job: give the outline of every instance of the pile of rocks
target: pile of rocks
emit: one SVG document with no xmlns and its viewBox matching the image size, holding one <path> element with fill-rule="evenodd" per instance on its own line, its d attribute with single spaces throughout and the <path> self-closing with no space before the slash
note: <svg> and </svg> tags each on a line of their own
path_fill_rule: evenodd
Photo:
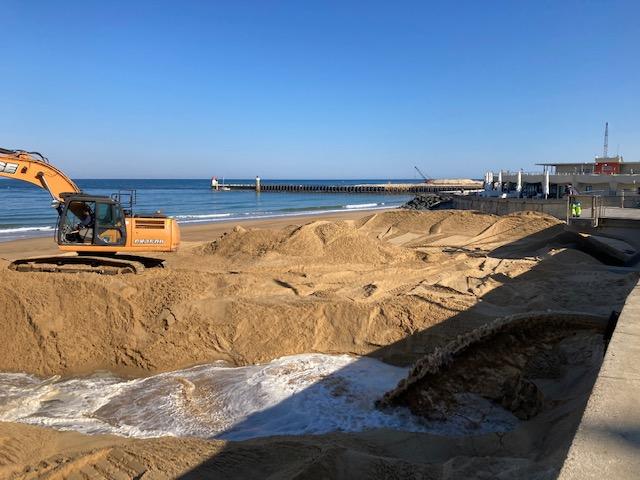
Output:
<svg viewBox="0 0 640 480">
<path fill-rule="evenodd" d="M 411 200 L 400 207 L 400 208 L 416 210 L 430 210 L 435 209 L 439 207 L 452 201 L 452 197 L 443 197 L 439 195 L 435 194 L 423 194 L 415 197 Z"/>
</svg>

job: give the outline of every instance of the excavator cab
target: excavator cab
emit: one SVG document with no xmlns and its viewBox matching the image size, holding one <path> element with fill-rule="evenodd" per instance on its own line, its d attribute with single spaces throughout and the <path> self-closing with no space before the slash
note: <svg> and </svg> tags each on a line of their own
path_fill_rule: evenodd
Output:
<svg viewBox="0 0 640 480">
<path fill-rule="evenodd" d="M 60 216 L 58 225 L 57 240 L 60 245 L 69 245 L 118 246 L 125 245 L 127 236 L 125 216 L 122 207 L 119 202 L 109 197 L 93 196 L 82 194 L 63 195 L 64 201 L 58 207 Z"/>
</svg>

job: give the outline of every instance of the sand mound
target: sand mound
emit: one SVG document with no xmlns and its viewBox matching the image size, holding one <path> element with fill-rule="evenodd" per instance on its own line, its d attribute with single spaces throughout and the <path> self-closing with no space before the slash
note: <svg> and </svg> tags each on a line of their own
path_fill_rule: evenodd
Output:
<svg viewBox="0 0 640 480">
<path fill-rule="evenodd" d="M 448 215 L 435 225 L 436 233 L 442 233 L 472 235 L 477 235 L 494 225 L 496 221 L 500 221 L 498 217 L 473 211 L 465 211 L 463 215 L 459 215 L 457 211 L 447 211 Z"/>
<path fill-rule="evenodd" d="M 552 227 L 561 226 L 562 222 L 554 217 L 536 212 L 520 212 L 500 217 L 495 222 L 475 237 L 471 243 L 475 246 L 490 246 L 501 245 L 514 242 L 525 238 L 529 241 L 541 241 L 541 235 L 549 239 L 558 234 L 558 230 L 552 230 Z"/>
<path fill-rule="evenodd" d="M 493 223 L 497 217 L 470 211 L 443 210 L 429 211 L 396 210 L 373 214 L 358 221 L 357 226 L 364 231 L 383 231 L 392 228 L 398 231 L 405 232 L 415 232 L 428 233 L 434 226 L 443 222 L 447 223 L 445 231 L 459 233 L 466 231 L 467 225 L 473 224 L 477 221 L 481 221 L 484 226 L 480 231 Z"/>
<path fill-rule="evenodd" d="M 521 212 L 501 217 L 473 211 L 443 210 L 435 211 L 422 211 L 398 210 L 379 213 L 364 218 L 357 223 L 358 228 L 366 232 L 384 232 L 392 229 L 395 234 L 406 232 L 416 232 L 433 235 L 443 234 L 458 235 L 473 237 L 473 244 L 508 243 L 538 233 L 562 224 L 559 220 L 545 214 L 534 212 Z"/>
<path fill-rule="evenodd" d="M 0 370 L 44 374 L 81 373 L 103 368 L 129 374 L 169 370 L 220 359 L 238 365 L 268 361 L 281 356 L 308 352 L 369 354 L 400 365 L 408 365 L 422 356 L 426 350 L 498 316 L 544 308 L 562 308 L 605 313 L 621 304 L 637 276 L 586 270 L 599 266 L 570 259 L 581 254 L 568 248 L 551 256 L 509 259 L 490 253 L 432 246 L 427 254 L 408 242 L 395 245 L 403 229 L 423 229 L 421 236 L 458 236 L 474 223 L 476 231 L 487 224 L 533 221 L 536 230 L 556 222 L 539 215 L 525 215 L 506 218 L 456 211 L 421 212 L 399 211 L 373 215 L 354 223 L 317 221 L 280 230 L 236 228 L 219 239 L 167 257 L 167 269 L 147 269 L 143 274 L 114 277 L 91 274 L 19 273 L 0 267 L 0 314 L 6 347 L 0 351 Z M 425 230 L 436 224 L 454 233 L 427 234 Z M 397 232 L 388 236 L 379 234 L 391 230 Z"/>
<path fill-rule="evenodd" d="M 195 250 L 196 252 L 204 255 L 215 255 L 221 258 L 232 260 L 236 260 L 251 257 L 259 258 L 276 249 L 296 228 L 291 227 L 280 230 L 258 229 L 252 229 L 248 230 L 240 226 L 236 226 L 231 232 L 223 234 L 220 238 L 214 241 L 203 245 Z"/>
<path fill-rule="evenodd" d="M 581 264 L 582 265 L 601 265 L 601 262 L 587 253 L 571 248 L 555 248 L 548 251 L 547 255 L 556 261 L 569 266 Z"/>
<path fill-rule="evenodd" d="M 274 231 L 257 229 L 247 230 L 241 227 L 236 227 L 233 232 L 202 248 L 201 253 L 233 261 L 253 261 L 265 257 L 272 257 L 276 255 L 306 259 L 321 259 L 326 263 L 348 263 L 381 264 L 408 260 L 416 257 L 412 252 L 384 243 L 376 238 L 371 238 L 357 230 L 350 222 L 340 222 L 316 221 L 300 227 Z"/>
</svg>

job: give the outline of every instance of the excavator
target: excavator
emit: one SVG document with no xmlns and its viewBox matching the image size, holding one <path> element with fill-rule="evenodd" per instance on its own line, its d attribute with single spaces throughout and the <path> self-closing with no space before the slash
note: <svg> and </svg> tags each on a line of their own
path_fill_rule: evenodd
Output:
<svg viewBox="0 0 640 480">
<path fill-rule="evenodd" d="M 58 211 L 58 220 L 54 235 L 59 248 L 64 252 L 76 252 L 52 256 L 26 258 L 13 261 L 8 268 L 19 271 L 72 272 L 89 271 L 106 274 L 139 273 L 147 267 L 161 266 L 163 260 L 138 255 L 149 252 L 176 252 L 180 242 L 180 231 L 176 220 L 158 212 L 150 215 L 134 215 L 135 191 L 119 192 L 109 196 L 96 196 L 85 193 L 65 174 L 53 165 L 41 153 L 0 148 L 0 176 L 27 182 L 47 190 L 52 198 L 52 206 Z"/>
</svg>

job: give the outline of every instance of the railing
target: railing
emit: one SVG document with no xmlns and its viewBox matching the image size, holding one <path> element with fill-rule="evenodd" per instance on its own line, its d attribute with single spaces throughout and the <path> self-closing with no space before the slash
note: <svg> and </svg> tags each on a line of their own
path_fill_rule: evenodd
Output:
<svg viewBox="0 0 640 480">
<path fill-rule="evenodd" d="M 640 195 L 636 194 L 624 194 L 617 196 L 601 196 L 602 206 L 607 207 L 632 208 L 640 208 Z"/>
</svg>

